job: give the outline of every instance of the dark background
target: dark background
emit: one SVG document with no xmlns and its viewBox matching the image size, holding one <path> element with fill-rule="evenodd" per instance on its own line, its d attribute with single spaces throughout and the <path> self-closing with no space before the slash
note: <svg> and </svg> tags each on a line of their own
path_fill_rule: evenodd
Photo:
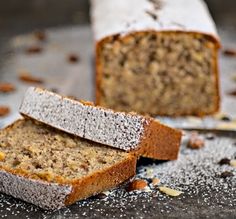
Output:
<svg viewBox="0 0 236 219">
<path fill-rule="evenodd" d="M 8 33 L 15 32 L 22 32 L 29 31 L 35 28 L 41 28 L 53 26 L 66 25 L 89 23 L 89 0 L 2 0 L 0 3 L 0 36 L 7 32 Z M 236 21 L 236 15 L 235 11 L 236 7 L 236 0 L 206 0 L 212 14 L 217 24 L 231 25 L 235 25 Z"/>
</svg>

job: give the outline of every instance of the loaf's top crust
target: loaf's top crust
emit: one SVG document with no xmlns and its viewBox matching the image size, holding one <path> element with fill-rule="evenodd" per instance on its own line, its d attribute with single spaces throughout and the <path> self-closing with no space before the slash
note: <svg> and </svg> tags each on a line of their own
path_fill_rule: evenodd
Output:
<svg viewBox="0 0 236 219">
<path fill-rule="evenodd" d="M 146 31 L 150 30 L 155 31 L 170 31 L 195 32 L 205 34 L 210 36 L 218 42 L 220 41 L 217 32 L 216 27 L 205 3 L 201 0 L 119 0 L 115 1 L 107 0 L 91 0 L 91 15 L 95 40 L 99 41 L 109 36 L 118 34 L 125 35 L 135 32 Z"/>
</svg>

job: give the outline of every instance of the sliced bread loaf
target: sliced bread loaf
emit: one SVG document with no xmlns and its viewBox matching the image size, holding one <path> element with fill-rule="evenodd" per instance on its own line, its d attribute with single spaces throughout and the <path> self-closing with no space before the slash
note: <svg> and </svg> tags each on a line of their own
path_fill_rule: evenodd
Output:
<svg viewBox="0 0 236 219">
<path fill-rule="evenodd" d="M 133 154 L 85 140 L 52 128 L 41 123 L 28 119 L 19 120 L 10 126 L 0 131 L 0 192 L 8 194 L 46 209 L 58 209 L 65 206 L 100 192 L 114 187 L 134 176 L 136 169 L 136 158 Z"/>
<path fill-rule="evenodd" d="M 30 117 L 51 126 L 83 138 L 96 142 L 127 151 L 133 150 L 137 150 L 139 154 L 145 157 L 164 160 L 176 159 L 178 154 L 181 137 L 181 132 L 164 125 L 150 117 L 147 117 L 132 113 L 117 112 L 112 110 L 92 105 L 85 102 L 81 102 L 65 97 L 59 95 L 43 89 L 31 87 L 27 90 L 20 109 L 21 114 L 25 116 Z"/>
</svg>

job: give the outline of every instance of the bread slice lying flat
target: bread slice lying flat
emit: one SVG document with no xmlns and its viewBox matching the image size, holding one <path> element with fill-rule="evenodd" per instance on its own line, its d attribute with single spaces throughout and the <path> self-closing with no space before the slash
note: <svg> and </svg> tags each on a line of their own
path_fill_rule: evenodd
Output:
<svg viewBox="0 0 236 219">
<path fill-rule="evenodd" d="M 136 158 L 133 154 L 129 153 L 82 139 L 57 130 L 29 119 L 19 120 L 10 126 L 0 131 L 0 192 L 5 193 L 12 196 L 34 204 L 45 209 L 58 209 L 65 206 L 100 192 L 114 187 L 134 176 L 136 168 Z"/>
<path fill-rule="evenodd" d="M 169 160 L 176 159 L 178 154 L 181 138 L 181 133 L 179 130 L 173 129 L 160 123 L 152 118 L 143 116 L 133 113 L 118 112 L 108 109 L 81 102 L 65 97 L 59 95 L 43 89 L 31 87 L 27 90 L 20 109 L 21 115 L 29 117 L 64 131 L 89 140 L 127 151 L 133 150 L 137 150 L 139 154 L 145 157 L 163 160 Z"/>
</svg>

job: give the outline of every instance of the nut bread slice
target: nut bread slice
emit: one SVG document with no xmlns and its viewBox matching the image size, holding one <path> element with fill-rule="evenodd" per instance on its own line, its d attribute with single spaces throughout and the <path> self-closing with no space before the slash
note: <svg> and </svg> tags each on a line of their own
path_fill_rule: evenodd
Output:
<svg viewBox="0 0 236 219">
<path fill-rule="evenodd" d="M 179 130 L 173 129 L 160 123 L 152 118 L 143 116 L 133 113 L 118 112 L 108 109 L 92 105 L 91 103 L 77 101 L 51 92 L 40 88 L 30 87 L 26 92 L 20 108 L 21 115 L 32 118 L 49 125 L 53 127 L 86 139 L 113 147 L 121 149 L 126 151 L 137 150 L 140 155 L 150 158 L 164 160 L 169 160 L 176 159 L 178 154 L 181 137 L 181 133 Z"/>
<path fill-rule="evenodd" d="M 107 0 L 91 0 L 91 22 L 95 40 L 96 62 L 96 104 L 120 111 L 135 111 L 142 114 L 169 116 L 182 116 L 191 115 L 202 116 L 214 114 L 219 110 L 220 104 L 218 53 L 220 46 L 220 41 L 215 24 L 204 1 L 200 0 L 122 0 L 115 1 Z"/>
<path fill-rule="evenodd" d="M 46 125 L 30 119 L 24 119 L 17 121 L 10 126 L 0 131 L 0 192 L 10 195 L 36 205 L 45 209 L 58 209 L 77 201 L 117 186 L 131 177 L 135 175 L 136 167 L 136 156 L 133 154 L 85 140 L 52 128 Z"/>
</svg>

